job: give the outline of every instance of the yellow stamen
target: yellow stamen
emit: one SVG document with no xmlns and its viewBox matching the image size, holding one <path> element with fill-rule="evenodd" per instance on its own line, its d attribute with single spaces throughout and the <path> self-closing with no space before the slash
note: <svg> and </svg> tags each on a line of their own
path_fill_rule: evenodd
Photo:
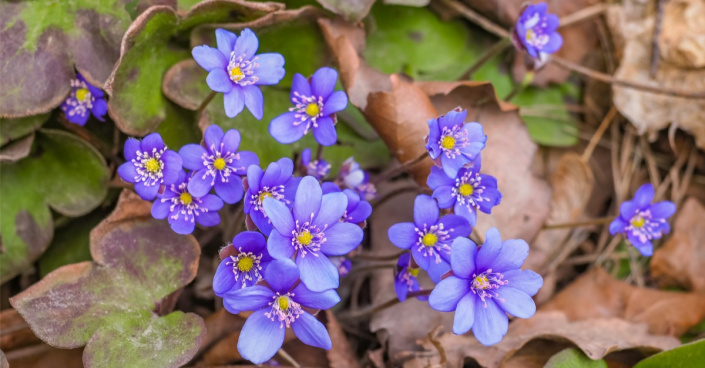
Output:
<svg viewBox="0 0 705 368">
<path fill-rule="evenodd" d="M 320 111 L 318 104 L 314 103 L 310 103 L 306 108 L 306 110 L 305 110 L 308 115 L 312 117 L 317 116 L 319 115 Z"/>
<path fill-rule="evenodd" d="M 222 158 L 218 158 L 213 162 L 213 166 L 218 170 L 222 170 L 225 168 L 226 164 L 225 160 Z"/>
<path fill-rule="evenodd" d="M 243 72 L 241 71 L 240 67 L 234 67 L 229 72 L 231 80 L 236 81 L 236 82 L 239 81 L 245 77 Z"/>
<path fill-rule="evenodd" d="M 453 137 L 449 136 L 446 136 L 442 138 L 441 142 L 441 146 L 446 149 L 453 149 L 455 145 L 456 141 Z"/>
<path fill-rule="evenodd" d="M 423 236 L 422 240 L 422 244 L 427 247 L 429 247 L 433 246 L 437 243 L 438 239 L 436 235 L 432 233 L 428 233 Z"/>
<path fill-rule="evenodd" d="M 182 204 L 187 205 L 191 204 L 193 199 L 191 195 L 187 192 L 183 192 L 180 196 L 180 200 Z"/>
<path fill-rule="evenodd" d="M 535 38 L 535 34 L 533 30 L 532 29 L 528 29 L 526 33 L 526 41 L 530 41 Z"/>
<path fill-rule="evenodd" d="M 289 298 L 285 296 L 283 296 L 278 298 L 278 305 L 280 310 L 286 312 L 289 308 Z"/>
<path fill-rule="evenodd" d="M 159 161 L 154 158 L 149 158 L 144 164 L 144 166 L 148 171 L 153 173 L 159 171 L 161 168 Z"/>
<path fill-rule="evenodd" d="M 79 101 L 83 102 L 84 101 L 88 98 L 89 94 L 89 90 L 85 88 L 81 88 L 77 90 L 76 91 L 76 97 Z"/>
<path fill-rule="evenodd" d="M 418 277 L 419 272 L 419 268 L 409 268 L 408 271 L 413 277 Z"/>
<path fill-rule="evenodd" d="M 259 202 L 262 204 L 265 198 L 269 198 L 273 197 L 272 193 L 270 192 L 262 192 L 259 196 Z"/>
<path fill-rule="evenodd" d="M 300 244 L 305 245 L 309 245 L 312 241 L 312 236 L 310 232 L 308 231 L 303 231 L 297 235 L 297 240 Z"/>
<path fill-rule="evenodd" d="M 645 221 L 643 217 L 636 217 L 631 220 L 631 224 L 635 227 L 637 228 L 641 228 L 645 225 Z"/>
<path fill-rule="evenodd" d="M 254 262 L 252 257 L 242 257 L 238 262 L 237 266 L 239 271 L 243 272 L 247 272 L 251 270 Z"/>
<path fill-rule="evenodd" d="M 488 281 L 487 277 L 483 274 L 484 275 L 477 276 L 474 281 L 474 286 L 477 288 L 482 289 L 486 289 L 490 287 L 489 281 Z"/>
<path fill-rule="evenodd" d="M 473 186 L 469 184 L 462 184 L 459 188 L 458 190 L 461 195 L 466 197 L 472 195 L 474 190 Z"/>
</svg>

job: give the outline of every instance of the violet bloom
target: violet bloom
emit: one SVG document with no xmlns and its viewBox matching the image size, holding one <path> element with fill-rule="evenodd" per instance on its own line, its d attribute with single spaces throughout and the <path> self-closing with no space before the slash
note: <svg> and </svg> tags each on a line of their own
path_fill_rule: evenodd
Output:
<svg viewBox="0 0 705 368">
<path fill-rule="evenodd" d="M 168 150 L 161 137 L 157 132 L 148 135 L 141 141 L 134 138 L 128 138 L 124 146 L 124 156 L 127 161 L 118 168 L 118 174 L 125 182 L 134 183 L 135 192 L 144 200 L 151 200 L 155 198 L 162 185 L 169 185 L 176 182 L 182 170 L 182 157 L 174 151 Z"/>
<path fill-rule="evenodd" d="M 259 165 L 259 159 L 253 152 L 245 151 L 237 151 L 241 142 L 240 133 L 233 129 L 224 134 L 221 128 L 216 125 L 210 125 L 204 135 L 205 149 L 202 145 L 190 144 L 183 146 L 178 153 L 183 159 L 184 167 L 195 172 L 189 183 L 189 192 L 196 196 L 203 196 L 214 187 L 217 195 L 222 198 L 225 203 L 232 204 L 237 202 L 242 198 L 244 190 L 242 183 L 241 176 L 246 175 L 247 169 L 250 165 Z"/>
<path fill-rule="evenodd" d="M 368 219 L 372 212 L 372 207 L 370 203 L 360 198 L 357 192 L 350 189 L 341 190 L 348 197 L 348 202 L 345 213 L 343 215 L 340 220 L 341 221 L 357 224 L 363 223 Z M 332 182 L 325 182 L 320 185 L 324 194 L 341 192 L 339 186 Z"/>
<path fill-rule="evenodd" d="M 414 204 L 414 222 L 396 224 L 389 228 L 388 237 L 394 245 L 403 249 L 410 249 L 416 263 L 423 269 L 427 271 L 434 282 L 439 282 L 443 274 L 450 270 L 450 254 L 451 244 L 455 238 L 468 236 L 472 230 L 465 218 L 457 215 L 447 215 L 439 219 L 439 207 L 435 200 L 426 195 L 417 195 Z"/>
<path fill-rule="evenodd" d="M 396 295 L 401 302 L 404 302 L 407 298 L 408 294 L 412 292 L 420 291 L 421 289 L 417 279 L 420 270 L 419 266 L 413 267 L 411 261 L 411 256 L 408 252 L 400 256 L 395 271 L 396 273 L 394 282 Z M 420 300 L 427 300 L 429 296 L 423 295 L 416 298 Z"/>
<path fill-rule="evenodd" d="M 541 60 L 545 60 L 545 55 L 557 52 L 563 44 L 563 40 L 560 34 L 556 32 L 559 26 L 559 18 L 554 14 L 547 13 L 547 5 L 544 1 L 535 5 L 531 4 L 526 7 L 516 23 L 513 35 L 515 42 L 518 40 L 519 46 L 527 51 L 532 58 Z"/>
<path fill-rule="evenodd" d="M 300 178 L 293 178 L 293 163 L 291 159 L 287 158 L 283 158 L 270 164 L 264 172 L 258 165 L 252 165 L 247 169 L 248 189 L 244 202 L 244 213 L 248 214 L 259 230 L 268 237 L 273 228 L 270 220 L 265 213 L 262 203 L 265 198 L 272 198 L 285 204 L 290 207 L 292 201 L 293 201 Z"/>
<path fill-rule="evenodd" d="M 237 347 L 242 357 L 256 364 L 260 364 L 270 359 L 282 346 L 287 328 L 291 327 L 297 338 L 305 344 L 331 350 L 332 344 L 325 326 L 303 308 L 322 310 L 331 308 L 341 300 L 338 294 L 332 289 L 321 292 L 312 291 L 299 281 L 299 270 L 291 259 L 272 261 L 265 270 L 264 279 L 269 286 L 258 285 L 230 291 L 224 294 L 224 303 L 229 311 L 254 311 L 247 319 L 241 331 Z"/>
<path fill-rule="evenodd" d="M 71 80 L 71 91 L 66 100 L 62 103 L 61 108 L 69 122 L 83 126 L 88 120 L 91 114 L 101 121 L 104 121 L 104 117 L 107 112 L 107 104 L 104 96 L 104 92 L 99 88 L 94 86 L 87 82 L 81 74 L 77 72 L 76 79 Z"/>
<path fill-rule="evenodd" d="M 428 121 L 429 129 L 429 134 L 426 138 L 426 147 L 431 158 L 435 160 L 443 169 L 449 177 L 455 178 L 459 169 L 474 160 L 484 147 L 487 138 L 483 131 L 482 125 L 476 122 L 466 123 L 467 110 L 463 110 L 456 108 L 445 115 L 441 115 L 436 119 L 432 119 Z"/>
<path fill-rule="evenodd" d="M 354 157 L 350 157 L 343 162 L 339 171 L 337 180 L 341 185 L 346 187 L 355 191 L 364 199 L 368 201 L 374 198 L 377 193 L 375 185 L 369 182 L 369 173 L 361 169 L 360 165 L 354 159 Z"/>
<path fill-rule="evenodd" d="M 535 313 L 536 307 L 531 297 L 536 294 L 543 283 L 542 277 L 532 271 L 519 269 L 528 255 L 529 245 L 521 239 L 502 241 L 496 228 L 492 228 L 486 232 L 486 239 L 479 251 L 475 243 L 466 238 L 458 238 L 452 243 L 451 264 L 453 275 L 446 278 L 436 285 L 429 297 L 429 304 L 433 309 L 444 312 L 455 311 L 453 330 L 454 334 L 463 334 L 472 329 L 474 335 L 483 345 L 491 345 L 499 342 L 507 332 L 508 324 L 507 313 L 520 318 L 529 318 Z"/>
<path fill-rule="evenodd" d="M 230 253 L 221 262 L 215 273 L 213 281 L 213 289 L 216 295 L 221 296 L 226 292 L 232 289 L 243 288 L 252 286 L 262 279 L 264 270 L 272 259 L 266 251 L 266 242 L 265 238 L 261 233 L 252 231 L 245 231 L 236 235 L 228 246 L 232 248 L 226 253 Z"/>
<path fill-rule="evenodd" d="M 274 227 L 268 239 L 268 251 L 274 259 L 289 259 L 294 256 L 301 273 L 301 280 L 312 291 L 322 291 L 339 287 L 338 268 L 329 260 L 328 256 L 339 256 L 347 254 L 361 243 L 364 234 L 360 226 L 339 221 L 347 206 L 347 197 L 342 193 L 331 193 L 323 195 L 320 185 L 315 178 L 308 176 L 302 179 L 296 192 L 293 208 L 289 208 L 285 203 L 267 197 L 263 203 L 265 212 L 270 219 Z"/>
<path fill-rule="evenodd" d="M 433 166 L 427 180 L 427 185 L 434 191 L 432 197 L 438 201 L 440 209 L 453 208 L 455 214 L 466 218 L 471 226 L 475 226 L 477 217 L 476 213 L 478 209 L 487 214 L 491 213 L 491 209 L 499 204 L 502 196 L 497 187 L 497 180 L 492 176 L 480 173 L 480 160 L 478 155 L 472 167 L 459 169 L 456 179 L 449 178 L 441 168 Z"/>
<path fill-rule="evenodd" d="M 343 256 L 337 256 L 335 257 L 331 257 L 329 258 L 337 268 L 340 277 L 345 277 L 350 271 L 352 267 L 352 263 L 350 260 Z"/>
<path fill-rule="evenodd" d="M 231 118 L 239 114 L 245 105 L 256 119 L 260 120 L 263 115 L 263 94 L 258 86 L 265 85 L 275 85 L 284 77 L 285 71 L 283 67 L 285 62 L 283 56 L 277 53 L 267 53 L 256 55 L 259 45 L 258 37 L 250 30 L 246 28 L 241 32 L 240 37 L 231 32 L 221 29 L 215 29 L 217 48 L 210 47 L 205 45 L 196 47 L 191 51 L 196 62 L 204 69 L 209 72 L 206 82 L 213 91 L 224 93 L 224 104 L 226 115 Z"/>
<path fill-rule="evenodd" d="M 196 196 L 188 191 L 188 182 L 193 177 L 188 175 L 182 170 L 181 170 L 175 183 L 168 185 L 164 192 L 153 203 L 151 211 L 152 216 L 157 219 L 164 219 L 168 217 L 168 222 L 171 226 L 172 230 L 179 234 L 189 234 L 193 232 L 196 223 L 205 226 L 214 226 L 220 223 L 220 218 L 218 212 L 223 206 L 223 202 L 218 196 L 207 194 L 200 196 Z"/>
<path fill-rule="evenodd" d="M 301 163 L 305 175 L 309 175 L 314 177 L 319 180 L 321 180 L 329 174 L 331 167 L 329 163 L 322 159 L 317 159 L 311 162 L 311 157 L 312 153 L 311 149 L 307 148 L 302 151 L 301 156 Z"/>
<path fill-rule="evenodd" d="M 302 74 L 295 74 L 293 79 L 290 97 L 293 107 L 287 112 L 272 120 L 269 127 L 269 132 L 279 143 L 286 144 L 298 141 L 312 129 L 314 137 L 318 143 L 324 146 L 329 146 L 335 144 L 337 140 L 337 135 L 334 125 L 336 121 L 335 113 L 345 109 L 348 101 L 347 96 L 343 91 L 334 91 L 338 75 L 334 69 L 325 67 L 318 69 L 308 81 Z"/>
<path fill-rule="evenodd" d="M 676 210 L 676 206 L 673 202 L 667 201 L 663 201 L 652 204 L 654 193 L 654 187 L 650 184 L 644 184 L 636 192 L 633 200 L 623 202 L 620 207 L 620 214 L 610 225 L 610 232 L 612 235 L 619 234 L 625 234 L 630 243 L 636 247 L 644 257 L 653 255 L 653 247 L 652 240 L 661 238 L 663 234 L 668 233 L 670 229 L 667 219 L 674 214 Z"/>
</svg>

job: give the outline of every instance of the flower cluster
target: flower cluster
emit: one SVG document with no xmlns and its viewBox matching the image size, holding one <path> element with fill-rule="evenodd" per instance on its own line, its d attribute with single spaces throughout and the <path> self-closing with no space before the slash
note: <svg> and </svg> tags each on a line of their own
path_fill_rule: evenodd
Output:
<svg viewBox="0 0 705 368">
<path fill-rule="evenodd" d="M 547 60 L 548 55 L 557 52 L 561 47 L 563 43 L 562 37 L 557 31 L 559 24 L 559 18 L 555 14 L 547 13 L 548 5 L 544 2 L 536 4 L 530 4 L 525 7 L 520 17 L 516 23 L 512 35 L 512 39 L 516 47 L 521 50 L 525 50 L 530 56 L 541 64 Z"/>
<path fill-rule="evenodd" d="M 107 103 L 105 99 L 104 92 L 99 88 L 92 85 L 78 72 L 75 79 L 71 81 L 71 91 L 69 95 L 61 105 L 61 108 L 69 122 L 83 126 L 88 120 L 91 114 L 101 121 L 104 121 L 104 117 L 107 112 Z"/>
</svg>

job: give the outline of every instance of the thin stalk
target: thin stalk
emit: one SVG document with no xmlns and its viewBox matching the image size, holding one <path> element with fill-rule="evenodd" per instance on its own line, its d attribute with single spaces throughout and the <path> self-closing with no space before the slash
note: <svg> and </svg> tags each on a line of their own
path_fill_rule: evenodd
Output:
<svg viewBox="0 0 705 368">
<path fill-rule="evenodd" d="M 598 218 L 584 221 L 580 222 L 576 222 L 556 224 L 544 225 L 542 229 L 546 230 L 550 229 L 573 228 L 589 226 L 598 225 L 608 223 L 614 220 L 614 217 L 606 217 L 602 218 Z"/>
<path fill-rule="evenodd" d="M 428 151 L 424 151 L 424 153 L 417 157 L 398 166 L 384 172 L 372 179 L 373 184 L 377 185 L 380 183 L 392 178 L 409 169 L 417 165 L 427 157 L 429 157 Z"/>
<path fill-rule="evenodd" d="M 297 368 L 301 368 L 301 366 L 292 356 L 287 353 L 284 349 L 280 348 L 277 353 L 279 355 L 283 358 L 290 364 L 294 367 Z"/>
<path fill-rule="evenodd" d="M 471 79 L 473 74 L 479 70 L 484 64 L 492 59 L 503 51 L 509 46 L 511 45 L 511 38 L 502 38 L 497 42 L 481 56 L 471 66 L 459 79 L 460 80 Z"/>
<path fill-rule="evenodd" d="M 504 101 L 509 102 L 517 95 L 525 89 L 526 87 L 530 85 L 534 78 L 535 74 L 533 71 L 527 71 L 521 83 L 516 84 L 510 92 L 504 99 Z"/>
<path fill-rule="evenodd" d="M 364 318 L 372 315 L 376 313 L 400 303 L 399 299 L 395 297 L 395 298 L 383 303 L 378 305 L 372 306 L 353 312 L 342 315 L 337 319 L 341 320 L 354 320 Z M 430 294 L 432 290 L 430 289 L 426 289 L 410 293 L 407 295 L 407 299 L 409 299 Z"/>
<path fill-rule="evenodd" d="M 203 101 L 196 111 L 196 118 L 200 117 L 201 114 L 214 98 L 218 92 L 212 91 Z"/>
</svg>

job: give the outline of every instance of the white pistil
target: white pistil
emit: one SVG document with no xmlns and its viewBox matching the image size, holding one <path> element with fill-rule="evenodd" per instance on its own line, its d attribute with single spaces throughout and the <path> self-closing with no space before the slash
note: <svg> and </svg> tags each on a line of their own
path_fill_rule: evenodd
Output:
<svg viewBox="0 0 705 368">
<path fill-rule="evenodd" d="M 138 150 L 136 153 L 137 157 L 131 160 L 137 172 L 137 176 L 134 177 L 135 182 L 143 181 L 147 186 L 151 186 L 163 183 L 163 173 L 164 163 L 161 159 L 161 157 L 167 149 L 166 145 L 162 150 L 158 150 L 154 147 L 151 152 L 145 152 Z M 151 160 L 154 160 L 158 166 L 157 170 L 151 170 L 146 167 Z"/>
<path fill-rule="evenodd" d="M 324 231 L 327 229 L 327 224 L 321 229 L 314 225 L 313 223 L 314 214 L 311 214 L 311 219 L 302 224 L 301 225 L 297 219 L 295 223 L 295 228 L 292 232 L 292 238 L 291 243 L 295 250 L 300 252 L 300 257 L 305 257 L 310 252 L 313 256 L 318 257 L 321 246 L 326 240 Z"/>
<path fill-rule="evenodd" d="M 447 157 L 454 159 L 461 154 L 461 148 L 463 148 L 470 144 L 467 131 L 463 127 L 464 124 L 460 124 L 452 127 L 453 128 L 443 127 L 441 132 L 441 136 L 438 142 L 437 142 L 442 151 L 446 154 Z M 443 143 L 448 139 L 452 139 L 453 143 L 451 147 L 445 147 Z"/>
<path fill-rule="evenodd" d="M 310 96 L 303 96 L 298 91 L 294 91 L 293 103 L 296 106 L 289 108 L 289 111 L 296 111 L 294 126 L 298 126 L 302 124 L 306 124 L 304 134 L 307 134 L 312 127 L 318 127 L 318 119 L 324 115 L 322 114 L 323 108 L 323 101 L 322 97 Z M 307 111 L 308 106 L 312 104 L 316 104 L 318 108 L 318 114 L 313 116 L 309 115 Z"/>
<path fill-rule="evenodd" d="M 175 184 L 171 184 L 170 189 L 172 192 L 178 194 L 174 197 L 170 198 L 161 198 L 161 202 L 172 202 L 169 210 L 171 214 L 170 218 L 177 220 L 181 214 L 187 221 L 194 223 L 196 217 L 203 213 L 209 212 L 208 208 L 200 207 L 202 200 L 198 197 L 190 197 L 191 199 L 190 203 L 184 203 L 181 199 L 181 194 L 187 193 L 187 182 L 183 182 L 177 186 Z"/>
<path fill-rule="evenodd" d="M 262 279 L 262 275 L 261 273 L 262 269 L 261 262 L 262 254 L 256 255 L 252 252 L 243 252 L 240 246 L 238 256 L 230 256 L 230 261 L 226 262 L 226 265 L 232 266 L 235 281 L 237 282 L 242 276 L 241 284 L 242 282 L 241 288 L 246 288 L 246 281 L 252 281 L 254 284 Z M 250 258 L 252 262 L 251 268 L 247 271 L 239 269 L 239 263 L 244 258 Z"/>
<path fill-rule="evenodd" d="M 458 203 L 469 208 L 472 207 L 479 209 L 479 203 L 482 202 L 489 201 L 489 199 L 482 197 L 482 194 L 486 188 L 481 182 L 481 178 L 479 173 L 474 174 L 469 170 L 463 175 L 455 180 L 456 184 L 452 189 L 452 195 L 455 196 Z M 472 192 L 469 196 L 465 196 L 460 193 L 460 188 L 466 184 L 471 186 L 473 188 Z"/>
<path fill-rule="evenodd" d="M 417 242 L 418 250 L 422 252 L 425 257 L 434 257 L 435 263 L 441 263 L 442 259 L 439 252 L 443 251 L 449 254 L 450 252 L 450 246 L 446 242 L 451 237 L 450 233 L 454 231 L 454 229 L 444 230 L 444 224 L 440 223 L 429 227 L 425 223 L 423 230 L 415 227 L 415 231 L 418 235 Z M 433 244 L 428 245 L 424 244 L 424 239 L 427 234 L 432 234 L 436 240 Z"/>
<path fill-rule="evenodd" d="M 222 182 L 228 182 L 230 174 L 238 170 L 245 170 L 245 167 L 235 167 L 231 165 L 240 158 L 239 153 L 233 153 L 226 151 L 223 155 L 222 151 L 225 144 L 221 143 L 220 148 L 216 150 L 215 146 L 211 145 L 209 152 L 204 153 L 201 158 L 203 161 L 203 165 L 206 166 L 206 170 L 202 177 L 204 179 L 209 176 L 212 176 L 211 186 L 215 183 L 216 176 L 219 174 Z M 219 159 L 224 160 L 225 166 L 221 169 L 217 169 L 214 162 Z"/>
<path fill-rule="evenodd" d="M 257 62 L 257 56 L 250 60 L 244 60 L 245 55 L 236 56 L 233 51 L 231 54 L 227 69 L 229 78 L 236 84 L 243 86 L 256 84 L 259 78 L 253 75 L 255 68 L 260 66 Z"/>
</svg>

